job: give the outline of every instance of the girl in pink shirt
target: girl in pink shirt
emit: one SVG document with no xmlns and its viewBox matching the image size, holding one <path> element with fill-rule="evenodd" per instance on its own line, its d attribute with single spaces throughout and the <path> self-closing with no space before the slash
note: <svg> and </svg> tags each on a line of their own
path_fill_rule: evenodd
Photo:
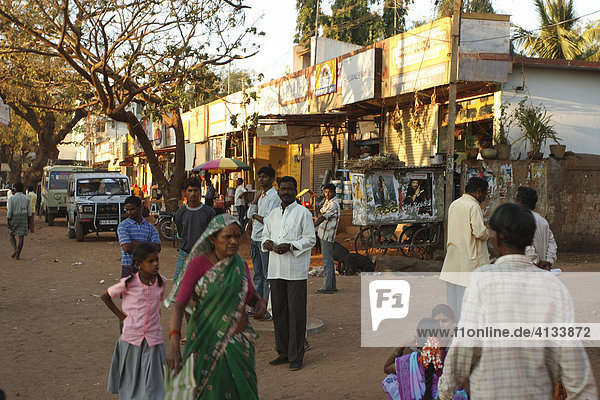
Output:
<svg viewBox="0 0 600 400">
<path fill-rule="evenodd" d="M 163 399 L 165 395 L 163 367 L 166 359 L 160 322 L 160 305 L 164 298 L 165 287 L 164 283 L 166 278 L 158 273 L 159 267 L 158 255 L 152 244 L 140 243 L 133 250 L 133 259 L 139 271 L 107 289 L 101 296 L 105 304 L 122 322 L 122 332 L 116 344 L 110 368 L 108 387 L 109 393 L 118 394 L 123 399 Z M 116 306 L 112 298 L 122 296 L 121 310 Z"/>
</svg>

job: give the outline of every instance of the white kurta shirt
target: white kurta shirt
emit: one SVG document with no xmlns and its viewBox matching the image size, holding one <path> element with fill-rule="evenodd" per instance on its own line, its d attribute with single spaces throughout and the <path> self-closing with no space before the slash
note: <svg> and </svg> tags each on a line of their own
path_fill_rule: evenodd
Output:
<svg viewBox="0 0 600 400">
<path fill-rule="evenodd" d="M 272 187 L 258 199 L 258 205 L 250 204 L 247 214 L 247 219 L 252 219 L 252 217 L 255 213 L 264 218 L 274 209 L 278 207 L 281 203 L 281 200 L 276 190 Z M 262 238 L 263 224 L 256 220 L 252 220 L 252 230 L 251 239 L 254 241 L 261 241 Z"/>
<path fill-rule="evenodd" d="M 245 201 L 243 197 L 243 196 L 245 192 L 246 194 L 247 190 L 243 185 L 238 185 L 235 191 L 234 198 L 234 206 L 241 206 L 245 205 Z"/>
<path fill-rule="evenodd" d="M 469 194 L 464 194 L 460 198 L 451 203 L 448 212 L 447 252 L 443 265 L 440 279 L 461 286 L 468 286 L 471 272 L 481 265 L 489 264 L 489 256 L 487 248 L 488 231 L 484 223 L 483 216 L 479 202 Z"/>
<path fill-rule="evenodd" d="M 265 219 L 262 234 L 262 246 L 268 240 L 272 240 L 275 246 L 284 243 L 290 243 L 295 249 L 281 255 L 270 251 L 269 258 L 268 279 L 302 280 L 307 279 L 310 262 L 311 250 L 316 243 L 314 224 L 310 211 L 304 207 L 294 202 L 284 209 L 280 206 L 272 211 Z"/>
<path fill-rule="evenodd" d="M 546 219 L 541 216 L 532 210 L 536 225 L 536 229 L 533 240 L 532 245 L 526 249 L 526 254 L 533 257 L 532 258 L 535 263 L 542 261 L 546 261 L 553 264 L 556 262 L 557 254 L 557 245 L 554 236 L 550 229 L 549 224 Z"/>
</svg>

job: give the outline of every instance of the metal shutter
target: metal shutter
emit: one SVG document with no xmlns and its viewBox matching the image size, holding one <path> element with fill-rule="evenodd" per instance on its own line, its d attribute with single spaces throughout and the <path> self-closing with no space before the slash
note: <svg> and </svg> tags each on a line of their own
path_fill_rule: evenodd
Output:
<svg viewBox="0 0 600 400">
<path fill-rule="evenodd" d="M 333 156 L 334 157 L 332 144 L 328 136 L 323 136 L 320 144 L 314 145 L 313 158 L 312 162 L 313 170 L 313 184 L 312 189 L 316 194 L 321 194 L 321 185 L 325 176 L 326 171 L 332 169 Z"/>
<path fill-rule="evenodd" d="M 435 144 L 437 129 L 434 125 L 437 104 L 432 105 L 424 105 L 417 120 L 421 126 L 417 128 L 415 124 L 411 124 L 410 111 L 410 107 L 405 108 L 400 110 L 402 121 L 403 131 L 400 135 L 393 127 L 393 110 L 386 112 L 385 139 L 385 152 L 390 153 L 397 154 L 400 160 L 405 161 L 407 166 L 424 166 L 429 164 L 429 157 Z"/>
</svg>

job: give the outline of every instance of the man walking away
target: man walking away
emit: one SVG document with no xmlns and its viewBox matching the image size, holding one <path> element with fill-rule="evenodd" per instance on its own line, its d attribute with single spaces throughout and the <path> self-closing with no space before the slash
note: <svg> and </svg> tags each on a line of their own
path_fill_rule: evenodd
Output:
<svg viewBox="0 0 600 400">
<path fill-rule="evenodd" d="M 526 250 L 526 254 L 533 257 L 534 263 L 543 269 L 550 269 L 556 261 L 557 255 L 557 245 L 552 232 L 546 219 L 534 211 L 538 200 L 537 192 L 533 189 L 529 187 L 519 187 L 517 193 L 516 202 L 526 207 L 531 210 L 535 220 L 536 228 L 533 239 L 532 246 L 528 246 Z"/>
<path fill-rule="evenodd" d="M 24 238 L 27 234 L 28 228 L 32 233 L 34 232 L 33 215 L 31 208 L 31 202 L 29 196 L 25 195 L 24 191 L 24 187 L 21 182 L 17 182 L 14 186 L 15 194 L 10 197 L 7 202 L 7 224 L 10 236 L 10 241 L 14 252 L 10 257 L 19 261 L 24 242 Z"/>
<path fill-rule="evenodd" d="M 180 208 L 175 214 L 174 218 L 179 238 L 179 243 L 177 263 L 174 279 L 176 283 L 187 256 L 196 242 L 204 232 L 209 222 L 215 215 L 214 209 L 200 202 L 200 181 L 195 178 L 188 178 L 184 184 L 184 195 L 187 200 L 187 205 Z"/>
<path fill-rule="evenodd" d="M 277 358 L 268 363 L 272 366 L 290 362 L 289 369 L 293 371 L 301 369 L 303 362 L 306 325 L 307 281 L 312 247 L 316 244 L 314 224 L 310 211 L 296 202 L 297 188 L 296 180 L 292 177 L 287 176 L 280 179 L 279 196 L 281 200 L 281 206 L 272 211 L 264 220 L 264 228 L 262 234 L 262 245 L 264 249 L 270 252 L 268 276 L 271 289 L 271 296 L 276 347 L 278 354 Z"/>
<path fill-rule="evenodd" d="M 37 196 L 32 185 L 30 185 L 29 187 L 28 185 L 27 195 L 30 199 L 30 200 L 32 215 L 35 215 L 36 213 L 36 208 Z"/>
<path fill-rule="evenodd" d="M 487 181 L 479 177 L 473 177 L 467 182 L 464 195 L 450 204 L 448 213 L 447 251 L 440 276 L 441 280 L 446 281 L 446 292 L 447 304 L 453 307 L 459 317 L 465 288 L 469 284 L 470 274 L 478 267 L 489 263 L 489 256 L 487 247 L 488 231 L 484 223 L 481 207 L 487 196 L 488 185 Z"/>
<path fill-rule="evenodd" d="M 317 234 L 321 242 L 322 256 L 324 275 L 324 280 L 322 288 L 318 289 L 316 293 L 325 293 L 329 294 L 337 291 L 336 284 L 335 267 L 333 257 L 333 246 L 340 218 L 340 209 L 339 205 L 335 199 L 335 194 L 336 188 L 332 183 L 325 185 L 324 190 L 325 202 L 320 211 L 320 217 L 313 223 L 317 229 Z"/>
<path fill-rule="evenodd" d="M 153 245 L 157 253 L 161 251 L 161 244 L 159 236 L 154 226 L 147 222 L 142 216 L 141 199 L 135 196 L 128 196 L 125 201 L 125 208 L 128 218 L 122 221 L 118 226 L 117 231 L 121 248 L 121 267 L 122 265 L 121 277 L 126 277 L 132 275 L 137 269 L 134 264 L 132 257 L 132 253 L 135 245 L 141 243 L 149 243 Z"/>
<path fill-rule="evenodd" d="M 205 205 L 212 207 L 214 206 L 215 193 L 215 189 L 209 176 L 208 178 L 207 176 L 206 181 L 207 186 L 205 194 Z"/>
<path fill-rule="evenodd" d="M 246 220 L 246 203 L 244 198 L 244 194 L 248 191 L 244 186 L 244 180 L 241 178 L 237 178 L 237 186 L 235 191 L 234 200 L 234 205 L 237 211 L 239 220 L 243 230 L 245 226 Z"/>
<path fill-rule="evenodd" d="M 254 272 L 253 279 L 254 286 L 257 293 L 260 297 L 268 301 L 269 297 L 269 282 L 267 281 L 269 261 L 269 253 L 263 249 L 261 245 L 264 219 L 270 212 L 281 204 L 281 200 L 277 192 L 273 187 L 273 183 L 275 175 L 275 170 L 269 166 L 265 166 L 258 170 L 257 180 L 261 190 L 256 192 L 254 201 L 250 204 L 247 215 L 248 219 L 252 220 L 251 246 L 250 253 L 252 260 Z M 267 312 L 265 318 L 270 319 L 271 315 Z"/>
<path fill-rule="evenodd" d="M 574 309 L 572 297 L 562 282 L 554 275 L 538 268 L 524 252 L 526 247 L 531 244 L 536 227 L 532 213 L 523 206 L 512 203 L 504 203 L 495 210 L 490 220 L 491 234 L 490 243 L 499 257 L 494 264 L 479 267 L 472 275 L 471 282 L 466 289 L 459 328 L 471 327 L 475 329 L 506 324 L 525 326 L 533 324 L 570 324 L 574 322 Z M 438 386 L 440 400 L 451 400 L 455 389 L 468 383 L 470 387 L 470 399 L 553 399 L 555 388 L 560 379 L 566 390 L 568 399 L 598 399 L 597 390 L 592 370 L 585 350 L 579 342 L 571 341 L 553 342 L 547 347 L 538 343 L 521 342 L 513 347 L 505 347 L 506 342 L 483 342 L 479 339 L 458 336 L 454 338 L 445 360 L 442 374 Z"/>
</svg>

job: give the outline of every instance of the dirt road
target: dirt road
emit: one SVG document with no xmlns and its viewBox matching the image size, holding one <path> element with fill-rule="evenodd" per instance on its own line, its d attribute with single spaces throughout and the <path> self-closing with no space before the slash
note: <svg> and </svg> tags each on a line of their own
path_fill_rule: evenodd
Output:
<svg viewBox="0 0 600 400">
<path fill-rule="evenodd" d="M 99 295 L 120 277 L 120 260 L 119 247 L 114 234 L 89 235 L 82 244 L 68 239 L 65 220 L 57 220 L 55 227 L 49 227 L 40 220 L 36 221 L 36 233 L 27 235 L 21 261 L 10 260 L 11 250 L 5 223 L 5 209 L 0 209 L 0 299 L 0 351 L 2 355 L 0 366 L 0 388 L 6 392 L 8 399 L 116 399 L 105 391 L 109 366 L 118 331 L 118 321 L 99 299 Z M 326 330 L 308 337 L 313 349 L 306 353 L 304 369 L 290 373 L 285 366 L 271 367 L 266 363 L 275 357 L 273 333 L 261 332 L 256 345 L 256 365 L 260 397 L 264 399 L 368 399 L 385 398 L 380 383 L 383 378 L 382 365 L 390 352 L 387 348 L 360 348 L 360 277 L 338 277 L 338 294 L 330 295 L 315 294 L 323 278 L 309 278 L 308 293 L 308 314 L 326 322 Z M 571 255 L 562 258 L 566 268 L 577 269 L 584 265 L 586 270 L 600 268 L 600 258 L 596 255 Z M 172 278 L 177 251 L 168 243 L 164 243 L 160 256 L 161 274 Z M 594 350 L 591 355 L 596 377 L 600 376 L 600 356 Z M 168 332 L 169 309 L 162 309 L 163 332 Z M 249 261 L 248 241 L 242 245 L 241 254 Z M 321 256 L 313 256 L 313 264 L 319 264 Z M 172 286 L 169 280 L 167 290 Z"/>
</svg>

